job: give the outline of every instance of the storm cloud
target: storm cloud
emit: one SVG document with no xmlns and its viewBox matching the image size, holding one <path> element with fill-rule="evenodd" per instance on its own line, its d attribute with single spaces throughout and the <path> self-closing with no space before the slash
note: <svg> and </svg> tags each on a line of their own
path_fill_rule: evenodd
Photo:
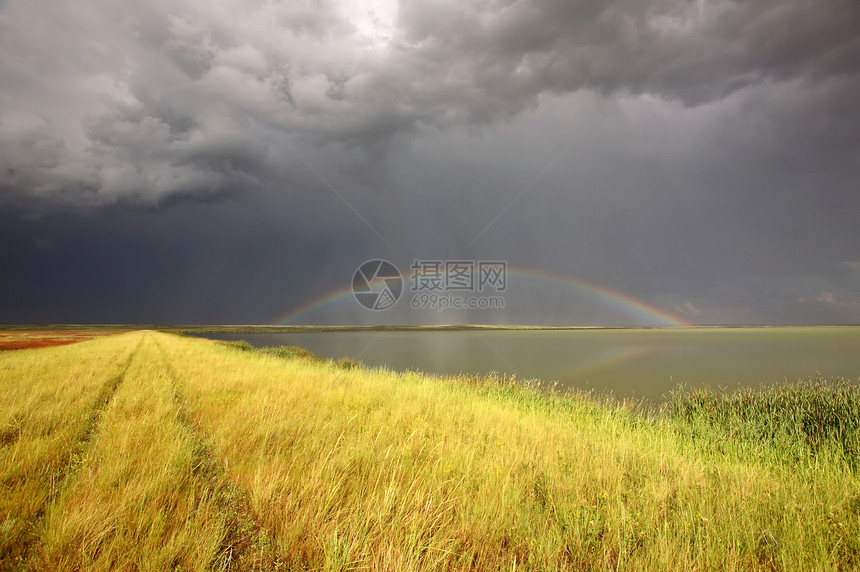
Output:
<svg viewBox="0 0 860 572">
<path fill-rule="evenodd" d="M 355 267 L 367 258 L 386 257 L 406 269 L 414 258 L 508 260 L 510 264 L 588 278 L 696 323 L 860 323 L 860 193 L 860 113 L 860 3 L 854 0 L 736 2 L 723 0 L 337 1 L 145 0 L 127 6 L 104 0 L 85 3 L 11 0 L 0 4 L 0 236 L 6 279 L 0 283 L 0 313 L 13 320 L 206 321 L 269 321 L 347 284 Z M 503 313 L 475 316 L 370 315 L 352 307 L 347 315 L 312 315 L 315 321 L 578 323 L 583 311 L 565 292 L 538 291 L 524 284 Z"/>
<path fill-rule="evenodd" d="M 740 2 L 682 0 L 579 2 L 565 0 L 444 2 L 428 1 L 379 2 L 142 1 L 126 7 L 104 0 L 87 3 L 35 1 L 7 2 L 0 14 L 0 75 L 0 189 L 54 201 L 102 205 L 116 203 L 157 205 L 174 196 L 207 196 L 259 186 L 277 157 L 269 153 L 276 130 L 309 144 L 357 146 L 369 153 L 384 154 L 394 137 L 427 128 L 492 125 L 535 107 L 541 94 L 563 94 L 586 90 L 631 97 L 644 95 L 697 107 L 745 93 L 739 100 L 774 139 L 804 141 L 832 162 L 856 148 L 859 130 L 854 105 L 860 68 L 860 4 L 852 0 Z"/>
</svg>

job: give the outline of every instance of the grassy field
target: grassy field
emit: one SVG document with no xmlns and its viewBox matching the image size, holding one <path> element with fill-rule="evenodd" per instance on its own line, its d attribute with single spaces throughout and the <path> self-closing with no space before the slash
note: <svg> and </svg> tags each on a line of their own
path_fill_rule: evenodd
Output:
<svg viewBox="0 0 860 572">
<path fill-rule="evenodd" d="M 661 415 L 644 415 L 633 406 L 603 402 L 584 395 L 563 396 L 503 380 L 445 378 L 365 369 L 348 360 L 335 363 L 292 350 L 267 351 L 156 332 L 130 332 L 60 347 L 0 353 L 0 377 L 4 398 L 0 407 L 0 568 L 42 570 L 325 570 L 798 569 L 842 569 L 860 566 L 860 485 L 857 472 L 860 399 L 854 386 L 816 383 L 727 395 L 702 392 L 677 394 Z"/>
</svg>

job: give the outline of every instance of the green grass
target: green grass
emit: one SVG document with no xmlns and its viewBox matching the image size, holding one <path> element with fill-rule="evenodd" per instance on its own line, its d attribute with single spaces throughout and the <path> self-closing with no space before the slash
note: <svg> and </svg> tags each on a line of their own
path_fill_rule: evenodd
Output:
<svg viewBox="0 0 860 572">
<path fill-rule="evenodd" d="M 813 463 L 826 455 L 835 462 L 848 464 L 854 471 L 860 461 L 860 387 L 843 380 L 829 381 L 817 376 L 817 378 L 756 389 L 742 389 L 731 393 L 710 391 L 702 389 L 690 392 L 679 390 L 673 394 L 667 405 L 667 413 L 690 439 L 703 439 L 714 444 L 727 442 L 737 444 L 742 448 L 776 456 L 792 463 Z"/>
<path fill-rule="evenodd" d="M 0 378 L 7 398 L 0 407 L 0 467 L 3 487 L 0 567 L 39 570 L 93 569 L 343 570 L 794 569 L 856 568 L 860 551 L 860 492 L 856 466 L 860 403 L 855 386 L 813 380 L 758 392 L 678 392 L 660 415 L 644 414 L 634 403 L 617 403 L 583 394 L 559 395 L 534 384 L 495 378 L 443 378 L 329 362 L 294 348 L 259 349 L 153 332 L 133 332 L 63 347 L 0 353 Z"/>
</svg>

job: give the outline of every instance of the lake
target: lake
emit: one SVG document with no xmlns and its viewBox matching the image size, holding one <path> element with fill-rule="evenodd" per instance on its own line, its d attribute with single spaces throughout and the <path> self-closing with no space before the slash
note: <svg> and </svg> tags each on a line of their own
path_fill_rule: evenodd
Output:
<svg viewBox="0 0 860 572">
<path fill-rule="evenodd" d="M 594 389 L 617 396 L 659 400 L 677 385 L 736 388 L 811 377 L 818 373 L 827 378 L 843 377 L 852 381 L 860 380 L 860 326 L 813 327 L 616 329 L 369 332 L 334 332 L 205 334 L 210 339 L 245 340 L 256 346 L 293 345 L 302 346 L 321 356 L 336 358 L 351 356 L 370 366 L 384 366 L 397 370 L 415 369 L 438 374 L 484 374 L 492 372 L 558 382 L 560 388 Z"/>
</svg>

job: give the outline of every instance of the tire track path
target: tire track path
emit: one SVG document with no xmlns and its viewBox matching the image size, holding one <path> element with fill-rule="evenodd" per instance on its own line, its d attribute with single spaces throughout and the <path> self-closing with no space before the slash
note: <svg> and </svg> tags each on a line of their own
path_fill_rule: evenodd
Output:
<svg viewBox="0 0 860 572">
<path fill-rule="evenodd" d="M 264 561 L 258 554 L 270 552 L 262 546 L 267 542 L 267 536 L 251 506 L 250 502 L 240 488 L 231 480 L 225 467 L 215 459 L 213 438 L 195 421 L 191 410 L 185 397 L 179 375 L 162 343 L 156 337 L 154 341 L 159 350 L 165 368 L 169 375 L 178 412 L 178 421 L 194 435 L 196 442 L 194 468 L 201 476 L 208 479 L 217 493 L 220 507 L 227 517 L 227 530 L 218 552 L 217 561 L 212 563 L 212 568 L 223 571 L 232 570 L 270 570 L 274 562 Z"/>
<path fill-rule="evenodd" d="M 43 544 L 32 569 L 47 570 L 87 569 L 201 569 L 213 567 L 229 520 L 223 513 L 218 488 L 208 475 L 206 457 L 199 439 L 187 424 L 174 379 L 166 365 L 153 332 L 145 332 L 121 384 L 105 394 L 108 405 L 90 436 L 91 443 L 55 503 L 50 506 L 40 530 Z"/>
<path fill-rule="evenodd" d="M 34 499 L 26 511 L 17 518 L 8 512 L 4 515 L 6 523 L 23 520 L 16 529 L 3 531 L 3 542 L 0 546 L 0 569 L 20 569 L 33 559 L 34 550 L 40 539 L 38 532 L 42 526 L 48 507 L 53 504 L 72 479 L 82 457 L 89 448 L 98 429 L 102 416 L 125 377 L 130 365 L 142 343 L 142 335 L 117 369 L 117 373 L 102 383 L 91 403 L 83 428 L 70 437 L 65 462 L 54 463 L 49 460 L 43 461 L 37 472 L 24 468 L 16 474 L 7 475 L 3 483 L 3 494 L 12 498 L 19 496 Z M 25 427 L 19 427 L 14 441 L 3 444 L 8 446 L 19 445 L 25 455 L 28 450 L 38 450 L 40 439 L 34 436 L 29 442 L 18 443 L 25 431 Z M 74 407 L 70 406 L 69 417 L 73 419 Z M 42 421 L 51 427 L 50 421 Z"/>
</svg>

